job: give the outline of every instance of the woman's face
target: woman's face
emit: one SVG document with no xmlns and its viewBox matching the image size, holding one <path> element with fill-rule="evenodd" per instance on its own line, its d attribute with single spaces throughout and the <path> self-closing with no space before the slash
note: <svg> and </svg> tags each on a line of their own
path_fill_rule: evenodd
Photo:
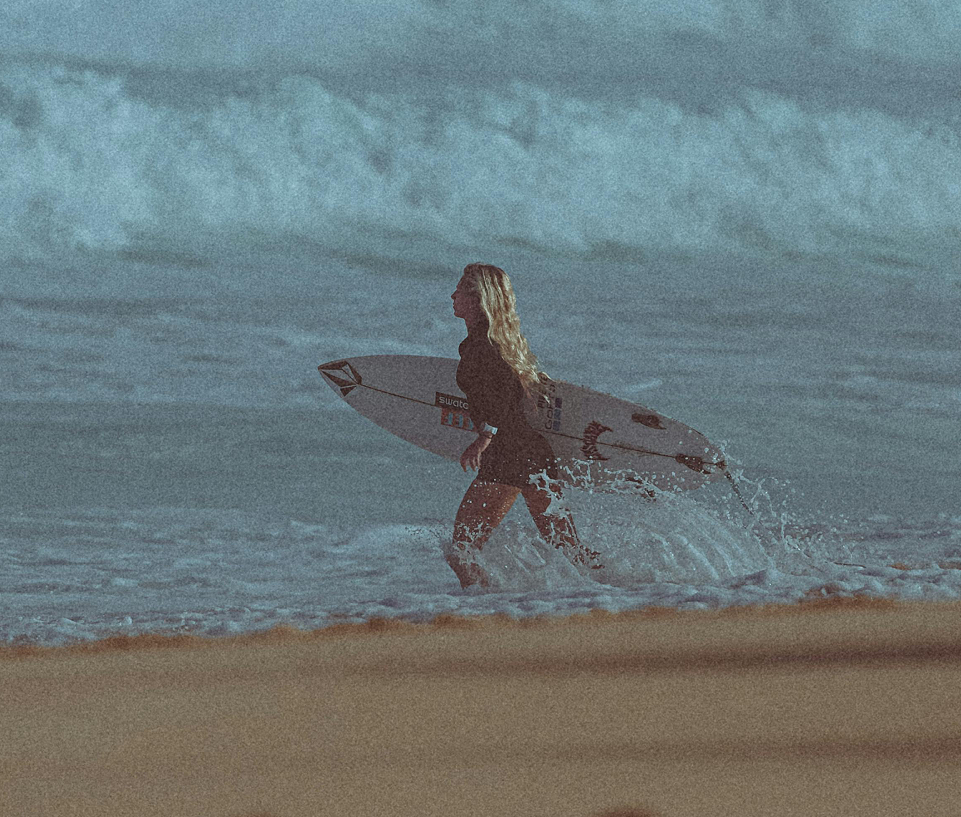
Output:
<svg viewBox="0 0 961 817">
<path fill-rule="evenodd" d="M 451 296 L 453 303 L 453 309 L 455 317 L 463 319 L 469 324 L 475 322 L 480 312 L 479 299 L 470 284 L 462 277 Z"/>
</svg>

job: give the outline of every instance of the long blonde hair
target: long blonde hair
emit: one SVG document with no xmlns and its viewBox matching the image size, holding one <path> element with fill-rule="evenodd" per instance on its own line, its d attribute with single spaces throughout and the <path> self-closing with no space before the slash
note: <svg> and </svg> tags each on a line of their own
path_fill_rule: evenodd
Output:
<svg viewBox="0 0 961 817">
<path fill-rule="evenodd" d="M 490 264 L 472 263 L 464 267 L 463 275 L 466 280 L 472 283 L 482 310 L 488 320 L 487 336 L 507 364 L 515 371 L 528 395 L 544 393 L 544 381 L 549 378 L 538 369 L 537 359 L 530 350 L 528 342 L 520 330 L 520 322 L 516 310 L 516 299 L 510 280 L 504 270 Z"/>
</svg>

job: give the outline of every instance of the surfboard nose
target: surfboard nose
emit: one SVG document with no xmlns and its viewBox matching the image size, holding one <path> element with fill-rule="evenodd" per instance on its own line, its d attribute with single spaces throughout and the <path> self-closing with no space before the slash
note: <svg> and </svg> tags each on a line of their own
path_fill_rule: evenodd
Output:
<svg viewBox="0 0 961 817">
<path fill-rule="evenodd" d="M 339 359 L 318 366 L 319 371 L 333 388 L 340 391 L 341 396 L 345 398 L 353 389 L 362 384 L 362 377 L 351 361 L 344 359 Z"/>
</svg>

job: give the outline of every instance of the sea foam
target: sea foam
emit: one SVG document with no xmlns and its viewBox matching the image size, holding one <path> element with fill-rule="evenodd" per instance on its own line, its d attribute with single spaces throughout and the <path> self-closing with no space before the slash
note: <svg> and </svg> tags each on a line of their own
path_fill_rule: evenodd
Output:
<svg viewBox="0 0 961 817">
<path fill-rule="evenodd" d="M 42 261 L 85 252 L 139 258 L 185 254 L 201 265 L 226 254 L 240 259 L 253 248 L 299 243 L 345 253 L 376 253 L 378 240 L 402 248 L 413 238 L 455 246 L 525 246 L 556 255 L 642 259 L 660 251 L 684 256 L 741 253 L 777 259 L 834 257 L 907 268 L 951 258 L 961 239 L 961 109 L 937 73 L 922 67 L 940 52 L 929 36 L 956 30 L 958 13 L 943 6 L 935 30 L 916 22 L 915 37 L 892 34 L 902 14 L 864 16 L 851 5 L 837 14 L 763 13 L 761 3 L 697 3 L 678 13 L 632 16 L 571 2 L 547 42 L 557 46 L 573 38 L 573 22 L 582 21 L 581 50 L 607 54 L 600 75 L 584 68 L 563 84 L 546 54 L 537 69 L 458 71 L 441 45 L 427 49 L 430 70 L 419 71 L 410 54 L 385 51 L 381 72 L 350 63 L 316 65 L 232 59 L 231 36 L 271 49 L 271 37 L 296 17 L 290 9 L 270 27 L 228 23 L 226 3 L 209 11 L 226 29 L 225 39 L 211 48 L 217 69 L 192 66 L 190 54 L 161 65 L 145 37 L 124 39 L 130 59 L 77 59 L 55 32 L 72 19 L 81 44 L 99 16 L 82 19 L 78 11 L 104 10 L 104 3 L 81 3 L 55 20 L 49 49 L 7 58 L 0 66 L 0 240 L 7 260 Z M 456 4 L 440 17 L 425 8 L 392 9 L 403 17 L 413 44 L 427 31 L 455 30 L 466 9 Z M 189 7 L 173 2 L 165 13 L 138 11 L 145 30 L 168 39 L 193 31 Z M 21 34 L 16 53 L 40 48 L 27 34 L 42 6 L 26 3 L 9 12 Z M 535 42 L 549 19 L 546 7 L 532 5 L 518 23 L 518 37 Z M 485 13 L 494 50 L 502 48 L 497 32 L 515 17 L 498 5 Z M 763 49 L 743 50 L 745 34 L 755 24 L 770 33 Z M 615 33 L 645 32 L 634 48 L 605 48 Z M 801 58 L 791 43 L 801 35 L 826 44 Z M 342 2 L 331 15 L 344 21 L 361 8 Z M 736 52 L 756 61 L 747 72 L 732 59 Z M 658 57 L 652 64 L 638 57 L 649 43 Z M 664 80 L 675 69 L 687 78 L 677 86 Z M 387 37 L 373 18 L 368 36 Z M 800 76 L 782 76 L 784 64 L 795 65 Z M 923 30 L 928 47 L 911 46 Z"/>
</svg>

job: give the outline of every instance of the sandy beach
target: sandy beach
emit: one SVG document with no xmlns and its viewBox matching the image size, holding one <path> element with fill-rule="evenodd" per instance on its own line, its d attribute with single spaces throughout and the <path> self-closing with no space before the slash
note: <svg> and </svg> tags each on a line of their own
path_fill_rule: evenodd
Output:
<svg viewBox="0 0 961 817">
<path fill-rule="evenodd" d="M 320 815 L 632 815 L 956 815 L 961 782 L 961 606 L 850 600 L 690 614 L 664 610 L 529 620 L 441 618 L 426 626 L 383 621 L 304 632 L 286 629 L 231 639 L 143 636 L 61 648 L 9 648 L 0 652 L 0 808 L 4 815 L 222 815 L 226 817 L 290 817 Z"/>
</svg>

